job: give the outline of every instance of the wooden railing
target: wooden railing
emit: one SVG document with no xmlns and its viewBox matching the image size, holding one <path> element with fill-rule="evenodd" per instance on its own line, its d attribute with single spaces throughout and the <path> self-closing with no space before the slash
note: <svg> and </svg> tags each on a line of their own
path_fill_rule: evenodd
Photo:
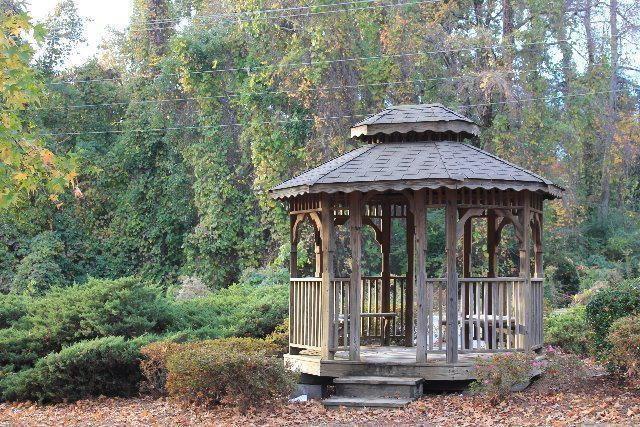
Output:
<svg viewBox="0 0 640 427">
<path fill-rule="evenodd" d="M 377 342 L 378 344 L 382 336 L 385 317 L 374 316 L 383 312 L 382 307 L 382 277 L 378 276 L 366 276 L 362 278 L 362 297 L 361 312 L 363 316 L 361 323 L 361 338 L 364 343 Z M 396 343 L 404 338 L 405 332 L 406 281 L 406 277 L 396 276 L 390 277 L 390 296 L 389 313 L 394 315 L 388 318 L 389 326 L 389 337 L 392 343 Z"/>
<path fill-rule="evenodd" d="M 507 350 L 525 349 L 526 323 L 525 292 L 525 280 L 521 278 L 460 278 L 459 283 L 459 353 L 484 351 L 495 352 Z"/>
<path fill-rule="evenodd" d="M 458 331 L 458 352 L 498 352 L 524 349 L 527 332 L 527 312 L 532 317 L 528 330 L 531 348 L 542 346 L 543 290 L 543 279 L 531 279 L 531 301 L 528 309 L 525 304 L 526 292 L 524 278 L 501 278 L 459 278 L 458 313 L 456 324 Z M 291 278 L 290 299 L 290 345 L 300 348 L 320 348 L 322 337 L 322 280 L 318 278 Z M 427 352 L 432 353 L 446 352 L 446 279 L 430 277 L 427 281 L 428 294 L 427 307 L 432 307 L 427 323 Z M 375 315 L 382 313 L 381 300 L 382 278 L 362 277 L 361 344 L 379 343 L 383 328 L 383 317 Z M 332 340 L 330 346 L 333 351 L 349 349 L 349 278 L 337 278 L 332 281 L 331 291 L 334 302 L 333 316 L 330 322 Z M 389 316 L 391 343 L 400 343 L 405 334 L 406 277 L 392 277 L 390 283 L 390 312 L 393 316 Z"/>
<path fill-rule="evenodd" d="M 543 330 L 543 322 L 544 312 L 543 314 L 544 303 L 543 278 L 531 278 L 532 294 L 532 313 L 533 321 L 532 325 L 531 342 L 533 348 L 538 348 L 542 346 L 544 341 Z"/>
<path fill-rule="evenodd" d="M 322 336 L 322 314 L 321 310 L 322 304 L 322 279 L 318 278 L 295 278 L 290 280 L 290 302 L 289 307 L 290 345 L 299 348 L 320 348 Z"/>
</svg>

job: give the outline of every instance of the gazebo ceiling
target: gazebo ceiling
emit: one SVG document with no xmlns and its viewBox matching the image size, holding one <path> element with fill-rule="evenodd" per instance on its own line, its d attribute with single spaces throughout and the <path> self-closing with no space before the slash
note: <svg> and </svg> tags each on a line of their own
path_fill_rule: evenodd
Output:
<svg viewBox="0 0 640 427">
<path fill-rule="evenodd" d="M 470 119 L 440 104 L 422 104 L 418 105 L 400 105 L 387 108 L 354 125 L 351 129 L 351 137 L 362 138 L 379 134 L 389 135 L 395 133 L 405 134 L 411 132 L 422 133 L 430 131 L 440 133 L 450 132 L 475 136 L 479 135 L 479 127 Z"/>
<path fill-rule="evenodd" d="M 478 127 L 470 120 L 461 115 L 438 104 L 412 106 L 402 106 L 389 108 L 355 125 L 352 129 L 352 135 L 370 135 L 374 126 L 389 125 L 388 131 L 400 135 L 400 142 L 369 143 L 284 182 L 270 190 L 271 196 L 280 199 L 310 193 L 319 193 L 416 190 L 424 188 L 454 188 L 514 190 L 528 190 L 542 193 L 551 198 L 561 197 L 563 189 L 544 178 L 466 143 L 446 140 L 415 141 L 416 132 L 441 134 L 439 140 L 453 132 L 453 125 L 458 126 L 461 133 L 476 134 Z M 403 138 L 411 132 L 411 138 Z M 416 130 L 418 126 L 423 126 L 420 131 Z M 435 130 L 439 125 L 443 130 Z"/>
</svg>

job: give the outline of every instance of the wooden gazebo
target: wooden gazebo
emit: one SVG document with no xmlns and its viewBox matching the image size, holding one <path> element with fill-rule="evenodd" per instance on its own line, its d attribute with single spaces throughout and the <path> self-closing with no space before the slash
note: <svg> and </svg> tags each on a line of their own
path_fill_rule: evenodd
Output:
<svg viewBox="0 0 640 427">
<path fill-rule="evenodd" d="M 388 108 L 353 126 L 350 135 L 363 142 L 362 146 L 291 179 L 270 190 L 272 197 L 287 202 L 291 223 L 290 354 L 286 356 L 289 365 L 307 374 L 334 377 L 372 373 L 390 375 L 397 371 L 428 379 L 472 379 L 472 358 L 485 353 L 535 350 L 543 344 L 542 232 L 544 200 L 560 197 L 563 190 L 544 178 L 499 158 L 466 142 L 477 137 L 480 129 L 471 120 L 439 104 L 407 105 Z M 427 209 L 444 208 L 446 236 L 446 277 L 427 277 L 425 265 Z M 296 253 L 300 224 L 308 220 L 314 226 L 316 238 L 316 277 L 298 277 Z M 496 249 L 504 226 L 512 226 L 519 245 L 519 274 L 515 277 L 498 277 Z M 407 238 L 408 272 L 405 277 L 390 275 L 391 220 L 405 217 Z M 472 222 L 473 218 L 485 218 L 488 261 L 486 277 L 471 277 Z M 372 227 L 382 252 L 382 270 L 379 276 L 365 277 L 361 274 L 362 226 Z M 348 225 L 350 235 L 351 271 L 349 277 L 334 277 L 335 226 Z M 462 240 L 462 272 L 458 275 L 458 240 Z"/>
</svg>

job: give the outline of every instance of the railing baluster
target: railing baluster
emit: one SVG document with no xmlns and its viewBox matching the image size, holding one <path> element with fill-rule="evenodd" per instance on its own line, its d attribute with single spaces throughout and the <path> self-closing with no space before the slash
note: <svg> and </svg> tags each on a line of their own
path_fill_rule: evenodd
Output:
<svg viewBox="0 0 640 427">
<path fill-rule="evenodd" d="M 483 335 L 485 348 L 489 348 L 490 339 L 489 334 L 489 329 L 488 306 L 488 289 L 489 283 L 482 281 L 480 285 L 482 286 L 483 292 L 483 304 L 484 326 Z"/>
</svg>

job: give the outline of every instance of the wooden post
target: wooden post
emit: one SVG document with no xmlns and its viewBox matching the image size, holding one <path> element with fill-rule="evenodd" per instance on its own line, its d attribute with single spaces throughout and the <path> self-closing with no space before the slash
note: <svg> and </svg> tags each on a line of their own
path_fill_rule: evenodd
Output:
<svg viewBox="0 0 640 427">
<path fill-rule="evenodd" d="M 350 242 L 352 262 L 352 269 L 350 278 L 349 295 L 349 359 L 356 361 L 360 360 L 360 331 L 361 283 L 361 253 L 362 243 L 361 239 L 362 219 L 362 194 L 358 192 L 349 193 L 349 208 Z"/>
<path fill-rule="evenodd" d="M 494 209 L 489 209 L 487 213 L 487 241 L 488 263 L 488 272 L 487 277 L 496 277 L 497 267 L 496 248 L 497 250 L 496 229 L 496 215 Z"/>
<path fill-rule="evenodd" d="M 328 194 L 322 193 L 320 197 L 321 223 L 322 253 L 323 260 L 322 264 L 322 298 L 321 311 L 322 325 L 321 360 L 333 360 L 335 351 L 334 346 L 335 346 L 333 329 L 335 318 L 335 309 L 333 287 L 332 283 L 334 278 L 333 264 L 334 244 L 334 221 L 333 208 L 331 198 Z"/>
<path fill-rule="evenodd" d="M 471 218 L 467 218 L 467 219 L 463 226 L 463 277 L 467 278 L 471 277 L 471 263 L 472 241 L 472 222 Z M 469 337 L 469 324 L 465 322 L 461 326 L 465 337 Z M 467 297 L 468 288 L 464 286 L 460 289 L 461 294 L 461 298 L 466 299 Z M 465 316 L 469 316 L 471 312 L 470 304 L 465 304 Z M 458 217 L 461 218 L 465 215 L 465 209 L 458 209 Z M 465 344 L 465 348 L 469 348 L 471 344 L 468 339 Z"/>
<path fill-rule="evenodd" d="M 391 240 L 391 205 L 385 201 L 382 205 L 382 243 L 381 247 L 382 253 L 382 269 L 381 276 L 382 280 L 381 293 L 381 311 L 384 313 L 390 313 L 390 262 Z M 388 346 L 390 343 L 390 319 L 386 317 L 382 317 L 382 345 Z"/>
<path fill-rule="evenodd" d="M 467 278 L 471 277 L 471 271 L 472 263 L 471 259 L 472 249 L 472 218 L 468 218 L 464 225 L 463 240 L 463 277 Z M 462 211 L 461 214 L 465 214 Z"/>
<path fill-rule="evenodd" d="M 322 241 L 321 236 L 320 229 L 316 226 L 314 230 L 314 238 L 315 246 L 314 250 L 315 254 L 315 277 L 322 277 Z"/>
<path fill-rule="evenodd" d="M 406 226 L 406 234 L 407 268 L 405 298 L 404 316 L 405 320 L 404 331 L 405 329 L 404 345 L 407 347 L 413 347 L 413 339 L 414 335 L 413 324 L 413 295 L 414 289 L 413 285 L 414 275 L 414 239 L 415 233 L 414 216 L 410 209 L 407 209 Z"/>
<path fill-rule="evenodd" d="M 414 213 L 415 235 L 416 263 L 416 305 L 417 327 L 416 358 L 416 362 L 420 363 L 426 362 L 427 358 L 427 338 L 428 326 L 427 315 L 431 313 L 431 308 L 427 306 L 426 277 L 426 253 L 427 249 L 426 232 L 426 190 L 422 189 L 414 192 Z"/>
<path fill-rule="evenodd" d="M 522 226 L 522 240 L 520 244 L 519 269 L 520 277 L 524 278 L 524 306 L 525 328 L 524 347 L 525 351 L 530 351 L 532 338 L 531 333 L 531 329 L 533 324 L 532 309 L 533 300 L 532 299 L 530 259 L 530 249 L 529 251 L 531 230 L 530 223 L 531 218 L 530 201 L 530 193 L 526 190 L 523 195 L 523 207 L 520 213 L 520 218 Z"/>
<path fill-rule="evenodd" d="M 446 357 L 447 363 L 456 363 L 458 359 L 458 277 L 456 265 L 456 252 L 457 240 L 456 236 L 457 224 L 457 191 L 454 189 L 447 189 L 446 196 L 446 214 L 445 212 L 446 236 L 447 295 L 446 324 L 447 322 L 446 337 Z"/>
<path fill-rule="evenodd" d="M 294 278 L 298 277 L 297 262 L 297 248 L 298 238 L 295 224 L 297 220 L 296 215 L 290 215 L 290 246 L 291 244 L 290 253 L 290 277 Z"/>
<path fill-rule="evenodd" d="M 496 277 L 497 264 L 496 261 L 496 248 L 497 244 L 496 235 L 496 215 L 494 209 L 488 209 L 486 218 L 487 224 L 487 244 L 488 264 L 487 277 L 491 278 Z M 498 289 L 498 284 L 494 282 L 489 285 L 488 290 L 488 299 L 487 306 L 488 314 L 492 315 L 496 315 L 501 312 L 502 308 L 498 309 L 496 304 L 498 301 L 494 300 L 494 293 L 497 299 L 499 294 Z M 494 349 L 494 339 L 487 339 L 486 342 L 488 349 Z M 497 337 L 497 331 L 495 326 L 495 322 L 493 322 L 490 336 L 491 335 Z"/>
<path fill-rule="evenodd" d="M 543 228 L 543 217 L 542 213 L 538 213 L 538 218 L 536 234 L 535 249 L 535 257 L 534 261 L 535 267 L 535 278 L 543 278 L 544 274 L 543 259 L 543 246 L 542 242 Z"/>
</svg>

